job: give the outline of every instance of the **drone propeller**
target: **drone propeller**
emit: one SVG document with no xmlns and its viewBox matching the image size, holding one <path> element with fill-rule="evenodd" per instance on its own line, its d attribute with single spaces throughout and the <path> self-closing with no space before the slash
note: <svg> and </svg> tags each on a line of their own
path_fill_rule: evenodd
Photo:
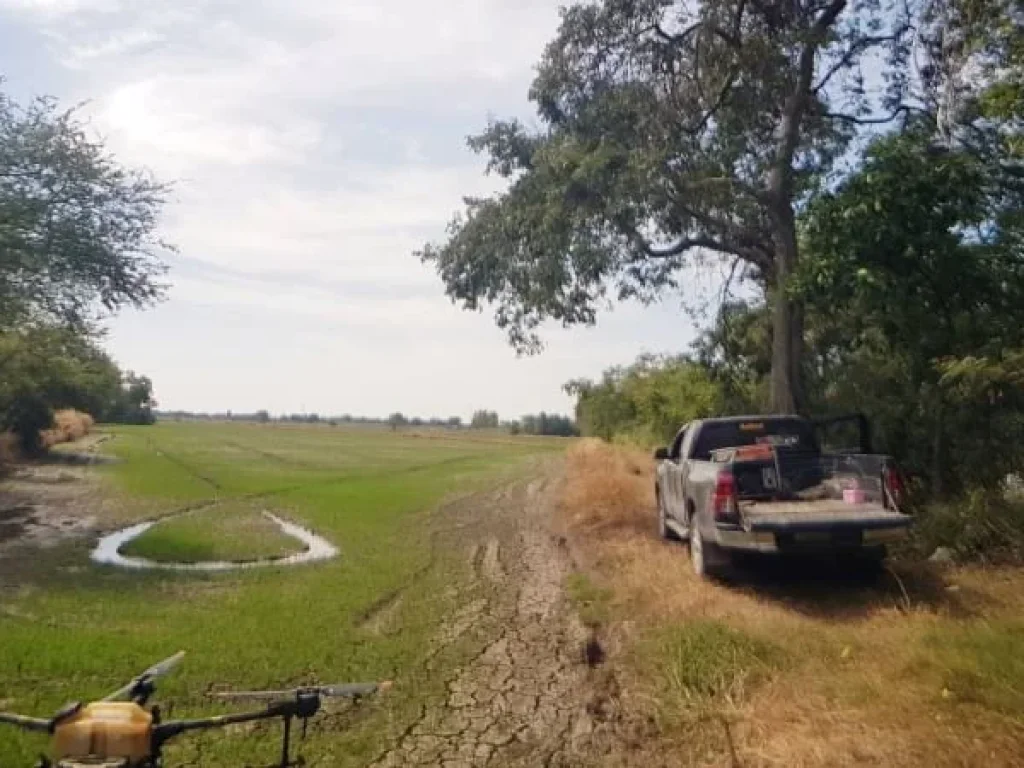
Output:
<svg viewBox="0 0 1024 768">
<path fill-rule="evenodd" d="M 280 690 L 222 692 L 210 693 L 212 697 L 224 700 L 276 701 L 291 698 L 302 695 L 316 695 L 322 697 L 333 697 L 358 699 L 390 688 L 391 682 L 382 683 L 346 684 L 311 686 Z"/>
<path fill-rule="evenodd" d="M 144 700 L 152 693 L 154 680 L 169 673 L 180 664 L 185 655 L 185 651 L 181 651 L 150 667 L 133 679 L 126 685 L 103 698 L 102 701 L 111 701 L 140 698 Z"/>
</svg>

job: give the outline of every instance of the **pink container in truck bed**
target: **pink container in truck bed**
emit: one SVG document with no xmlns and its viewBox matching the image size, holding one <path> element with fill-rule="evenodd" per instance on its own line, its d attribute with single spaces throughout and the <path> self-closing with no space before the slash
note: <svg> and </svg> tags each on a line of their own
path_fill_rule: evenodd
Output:
<svg viewBox="0 0 1024 768">
<path fill-rule="evenodd" d="M 843 490 L 843 501 L 847 504 L 862 504 L 866 503 L 866 493 L 864 489 L 856 488 L 848 489 Z"/>
</svg>

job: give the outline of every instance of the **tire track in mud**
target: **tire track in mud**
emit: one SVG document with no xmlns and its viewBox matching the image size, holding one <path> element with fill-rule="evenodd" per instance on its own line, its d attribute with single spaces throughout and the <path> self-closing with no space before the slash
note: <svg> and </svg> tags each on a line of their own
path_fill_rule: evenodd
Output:
<svg viewBox="0 0 1024 768">
<path fill-rule="evenodd" d="M 554 499 L 547 480 L 509 486 L 477 502 L 491 509 L 474 511 L 487 519 L 474 533 L 479 539 L 469 548 L 469 564 L 478 582 L 489 586 L 489 596 L 472 599 L 455 612 L 440 633 L 424 661 L 428 670 L 440 653 L 472 629 L 485 625 L 493 628 L 476 655 L 448 674 L 443 700 L 424 707 L 374 765 L 384 767 L 411 766 L 577 766 L 589 748 L 596 725 L 588 711 L 592 693 L 582 650 L 591 638 L 567 601 L 562 589 L 571 564 L 547 526 Z"/>
<path fill-rule="evenodd" d="M 145 441 L 147 445 L 155 455 L 178 467 L 194 478 L 208 485 L 213 489 L 215 493 L 222 490 L 222 485 L 217 479 L 205 474 L 186 461 L 175 454 L 167 451 L 156 444 L 152 439 L 147 437 Z"/>
</svg>

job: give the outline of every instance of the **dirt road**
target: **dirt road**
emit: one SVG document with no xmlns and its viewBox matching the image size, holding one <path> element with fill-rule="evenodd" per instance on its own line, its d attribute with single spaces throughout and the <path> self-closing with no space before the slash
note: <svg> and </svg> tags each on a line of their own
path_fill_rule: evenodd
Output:
<svg viewBox="0 0 1024 768">
<path fill-rule="evenodd" d="M 459 668 L 447 672 L 445 700 L 424 707 L 419 716 L 376 764 L 380 766 L 430 765 L 455 766 L 564 766 L 586 764 L 610 731 L 594 713 L 602 710 L 593 642 L 571 607 L 564 590 L 571 563 L 562 540 L 552 531 L 551 520 L 558 493 L 558 468 L 548 468 L 539 479 L 514 483 L 488 495 L 467 498 L 444 509 L 439 536 L 464 543 L 467 560 L 477 579 L 491 586 L 486 597 L 471 600 L 453 615 L 438 639 L 438 649 L 480 624 L 492 628 L 480 652 Z"/>
</svg>

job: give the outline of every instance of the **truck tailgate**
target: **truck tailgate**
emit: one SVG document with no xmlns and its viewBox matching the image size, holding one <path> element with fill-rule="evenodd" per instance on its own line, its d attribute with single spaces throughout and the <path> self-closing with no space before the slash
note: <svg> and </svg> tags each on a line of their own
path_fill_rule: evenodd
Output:
<svg viewBox="0 0 1024 768">
<path fill-rule="evenodd" d="M 873 530 L 907 528 L 913 522 L 911 517 L 878 504 L 849 504 L 841 500 L 826 499 L 809 501 L 772 501 L 740 502 L 740 512 L 744 529 L 755 532 L 771 532 L 824 531 L 848 529 Z"/>
</svg>

